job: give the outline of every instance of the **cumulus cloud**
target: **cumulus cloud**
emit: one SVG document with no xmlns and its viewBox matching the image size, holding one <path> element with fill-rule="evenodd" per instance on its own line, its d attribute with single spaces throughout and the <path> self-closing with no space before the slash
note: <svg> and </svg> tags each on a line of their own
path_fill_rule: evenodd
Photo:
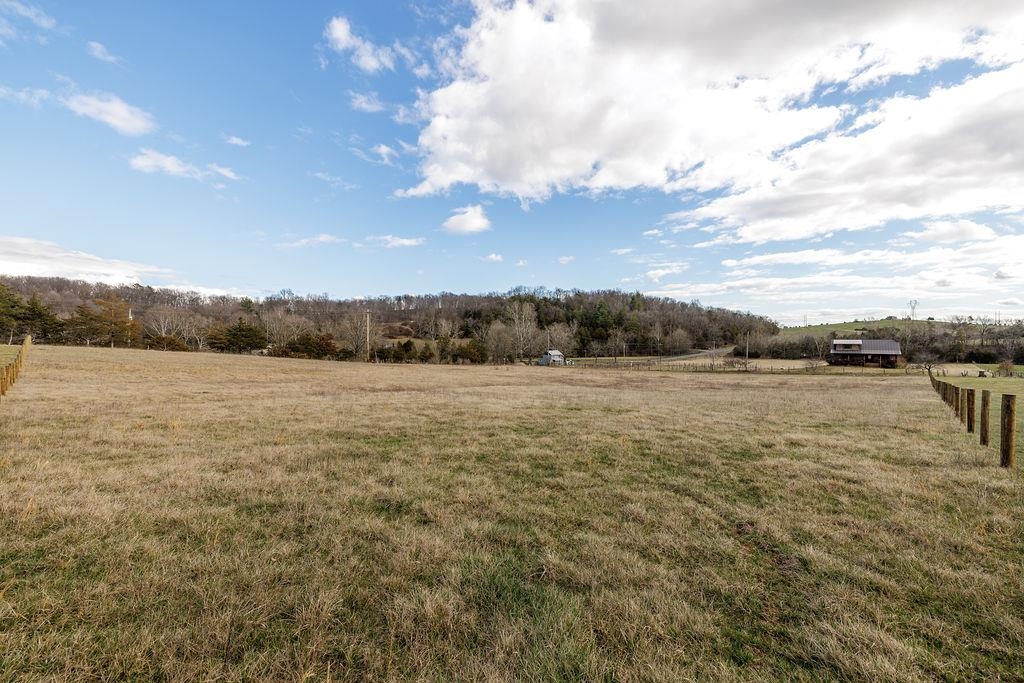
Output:
<svg viewBox="0 0 1024 683">
<path fill-rule="evenodd" d="M 251 141 L 247 140 L 235 135 L 226 135 L 226 134 L 221 137 L 227 144 L 239 147 L 247 147 L 251 145 Z"/>
<path fill-rule="evenodd" d="M 68 249 L 51 242 L 22 237 L 0 236 L 0 272 L 13 276 L 58 277 L 113 284 L 126 283 L 140 283 L 150 278 L 163 278 L 171 275 L 173 271 L 156 266 L 128 261 L 104 258 L 93 254 Z"/>
<path fill-rule="evenodd" d="M 486 231 L 490 229 L 491 223 L 482 205 L 470 205 L 454 209 L 452 214 L 441 226 L 447 232 L 457 234 L 472 234 Z"/>
<path fill-rule="evenodd" d="M 576 260 L 576 256 L 567 255 L 569 256 L 562 256 L 557 259 L 557 262 L 561 265 L 566 265 L 570 264 Z"/>
<path fill-rule="evenodd" d="M 388 249 L 420 246 L 425 243 L 426 239 L 421 237 L 411 238 L 406 238 L 390 235 L 372 236 L 368 238 L 371 241 L 379 244 Z"/>
<path fill-rule="evenodd" d="M 377 45 L 354 34 L 351 24 L 347 18 L 338 16 L 331 19 L 326 26 L 324 34 L 330 48 L 336 52 L 350 55 L 351 61 L 361 70 L 368 73 L 374 73 L 384 70 L 393 70 L 395 65 L 395 53 L 390 47 Z"/>
<path fill-rule="evenodd" d="M 87 42 L 87 50 L 90 55 L 96 59 L 108 63 L 118 65 L 122 65 L 122 59 L 110 53 L 106 47 L 101 43 L 94 41 Z"/>
<path fill-rule="evenodd" d="M 610 253 L 621 256 L 630 254 L 636 251 L 635 248 L 616 248 L 611 250 L 610 249 Z"/>
<path fill-rule="evenodd" d="M 156 122 L 152 115 L 137 107 L 130 105 L 116 95 L 105 93 L 87 95 L 78 94 L 65 97 L 62 101 L 63 105 L 76 114 L 104 123 L 122 135 L 136 137 L 148 134 L 156 129 Z"/>
<path fill-rule="evenodd" d="M 441 86 L 421 93 L 415 108 L 424 121 L 417 146 L 423 155 L 419 183 L 403 192 L 410 196 L 435 194 L 464 183 L 487 192 L 540 201 L 554 193 L 599 192 L 645 188 L 705 199 L 671 217 L 675 225 L 718 232 L 706 244 L 754 243 L 815 237 L 841 230 L 860 230 L 898 220 L 956 221 L 986 211 L 1020 211 L 1024 198 L 1024 5 L 993 0 L 968 3 L 930 0 L 751 3 L 745 0 L 616 3 L 545 0 L 514 3 L 478 0 L 473 21 L 440 45 Z M 956 61 L 972 63 L 976 76 L 922 93 L 864 98 L 859 92 Z"/>
<path fill-rule="evenodd" d="M 801 239 L 843 230 L 863 230 L 897 220 L 919 220 L 938 216 L 954 222 L 958 217 L 987 211 L 1018 212 L 1024 209 L 1024 62 L 945 88 L 935 88 L 925 97 L 896 96 L 884 102 L 850 131 L 837 131 L 779 156 L 776 169 L 753 187 L 711 200 L 701 207 L 673 215 L 698 220 L 710 229 L 723 230 L 731 241 L 761 243 L 774 240 Z"/>
<path fill-rule="evenodd" d="M 499 254 L 495 253 L 491 253 L 484 257 L 483 256 L 483 260 L 488 262 L 497 263 L 503 261 L 503 256 Z"/>
</svg>

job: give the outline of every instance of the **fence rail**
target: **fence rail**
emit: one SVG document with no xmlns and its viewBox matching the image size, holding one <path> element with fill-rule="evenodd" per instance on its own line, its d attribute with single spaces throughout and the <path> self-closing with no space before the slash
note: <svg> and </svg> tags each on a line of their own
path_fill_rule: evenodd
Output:
<svg viewBox="0 0 1024 683">
<path fill-rule="evenodd" d="M 987 447 L 990 443 L 990 414 L 992 402 L 992 392 L 987 389 L 981 390 L 981 399 L 980 420 L 976 420 L 976 388 L 963 387 L 938 379 L 929 373 L 932 387 L 966 428 L 967 433 L 973 434 L 978 425 L 979 443 Z M 1015 467 L 1016 452 L 1016 394 L 1001 394 L 1000 413 L 1000 438 L 999 443 L 1000 465 L 1005 468 Z"/>
<path fill-rule="evenodd" d="M 9 390 L 15 383 L 20 376 L 31 345 L 31 336 L 26 336 L 13 358 L 8 361 L 0 370 L 0 396 L 5 396 Z"/>
</svg>

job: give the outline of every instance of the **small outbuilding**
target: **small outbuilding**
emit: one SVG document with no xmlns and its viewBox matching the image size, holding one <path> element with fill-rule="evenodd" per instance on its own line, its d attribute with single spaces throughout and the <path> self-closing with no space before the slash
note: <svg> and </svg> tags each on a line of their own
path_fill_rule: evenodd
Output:
<svg viewBox="0 0 1024 683">
<path fill-rule="evenodd" d="M 541 357 L 538 362 L 539 365 L 544 366 L 561 366 L 566 364 L 565 358 L 561 351 L 552 349 L 548 349 Z"/>
<path fill-rule="evenodd" d="M 836 339 L 832 341 L 828 361 L 832 365 L 858 365 L 865 366 L 869 365 L 887 368 L 896 368 L 902 357 L 901 348 L 899 342 L 894 340 L 846 339 Z"/>
</svg>

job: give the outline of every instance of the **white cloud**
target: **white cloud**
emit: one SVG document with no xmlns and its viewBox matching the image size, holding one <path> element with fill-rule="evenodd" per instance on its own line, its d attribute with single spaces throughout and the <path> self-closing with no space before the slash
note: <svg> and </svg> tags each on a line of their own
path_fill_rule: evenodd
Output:
<svg viewBox="0 0 1024 683">
<path fill-rule="evenodd" d="M 87 43 L 87 50 L 90 55 L 96 59 L 108 63 L 119 65 L 123 64 L 121 58 L 110 53 L 104 45 L 95 41 L 91 41 Z"/>
<path fill-rule="evenodd" d="M 311 237 L 300 238 L 290 241 L 280 243 L 276 246 L 283 248 L 297 248 L 329 245 L 342 244 L 347 243 L 347 239 L 324 233 L 320 233 Z"/>
<path fill-rule="evenodd" d="M 503 256 L 495 253 L 491 253 L 484 257 L 483 256 L 483 260 L 494 263 L 503 262 Z"/>
<path fill-rule="evenodd" d="M 351 108 L 357 111 L 368 113 L 375 113 L 383 111 L 385 107 L 376 92 L 362 93 L 349 91 L 350 101 Z"/>
<path fill-rule="evenodd" d="M 62 100 L 63 105 L 78 115 L 87 117 L 106 124 L 122 135 L 136 137 L 150 133 L 156 129 L 156 123 L 152 115 L 127 103 L 115 95 L 100 93 L 91 95 L 72 95 Z"/>
<path fill-rule="evenodd" d="M 5 39 L 18 41 L 27 39 L 26 28 L 32 28 L 50 31 L 56 28 L 57 24 L 56 20 L 40 8 L 13 0 L 0 0 L 0 47 L 6 46 Z M 37 35 L 37 40 L 45 43 L 45 38 Z"/>
<path fill-rule="evenodd" d="M 491 224 L 482 205 L 470 205 L 454 209 L 453 214 L 441 225 L 446 232 L 457 234 L 471 234 L 486 231 L 490 229 Z"/>
<path fill-rule="evenodd" d="M 133 169 L 145 173 L 161 173 L 173 176 L 198 180 L 202 180 L 207 176 L 204 171 L 189 163 L 183 161 L 176 156 L 164 154 L 152 149 L 142 148 L 137 155 L 130 160 L 130 164 Z"/>
<path fill-rule="evenodd" d="M 646 277 L 652 281 L 658 282 L 665 276 L 681 273 L 688 268 L 688 264 L 684 262 L 671 262 L 655 264 L 653 268 L 649 270 L 645 273 Z"/>
<path fill-rule="evenodd" d="M 933 221 L 925 222 L 923 231 L 912 231 L 903 233 L 903 237 L 913 240 L 931 242 L 948 243 L 990 239 L 996 236 L 995 232 L 987 226 L 965 219 L 953 221 Z"/>
<path fill-rule="evenodd" d="M 330 48 L 339 53 L 349 53 L 352 62 L 362 71 L 370 73 L 394 69 L 394 53 L 392 49 L 386 46 L 378 46 L 353 34 L 350 22 L 346 17 L 333 17 L 326 26 L 324 34 Z"/>
<path fill-rule="evenodd" d="M 229 168 L 212 163 L 207 164 L 207 169 L 212 173 L 234 181 L 238 181 L 242 179 L 236 172 Z"/>
<path fill-rule="evenodd" d="M 36 88 L 23 88 L 19 90 L 15 90 L 6 86 L 0 85 L 0 100 L 7 100 L 19 104 L 34 107 L 38 107 L 52 95 L 48 90 Z"/>
<path fill-rule="evenodd" d="M 332 175 L 325 172 L 311 172 L 310 174 L 312 177 L 322 181 L 334 188 L 345 191 L 355 189 L 357 185 L 337 176 Z"/>
<path fill-rule="evenodd" d="M 56 20 L 38 7 L 13 0 L 0 0 L 0 14 L 16 17 L 27 20 L 38 28 L 49 30 L 56 28 Z"/>
<path fill-rule="evenodd" d="M 389 249 L 419 246 L 425 243 L 426 239 L 421 237 L 413 238 L 404 238 L 391 235 L 384 235 L 380 236 L 372 236 L 367 239 L 377 243 Z"/>
<path fill-rule="evenodd" d="M 124 283 L 140 283 L 149 278 L 163 278 L 171 275 L 172 271 L 160 267 L 128 261 L 108 259 L 85 252 L 70 250 L 51 242 L 22 237 L 0 236 L 0 272 L 13 276 L 60 277 L 113 284 Z"/>
<path fill-rule="evenodd" d="M 364 150 L 359 148 L 351 148 L 354 154 L 365 161 L 375 164 L 387 166 L 393 166 L 399 155 L 398 151 L 383 143 L 379 143 L 368 150 Z"/>
<path fill-rule="evenodd" d="M 611 254 L 622 256 L 631 254 L 635 252 L 635 248 L 617 248 L 610 250 Z"/>
<path fill-rule="evenodd" d="M 836 132 L 781 155 L 774 170 L 755 186 L 715 199 L 696 209 L 676 214 L 697 220 L 711 228 L 721 230 L 733 241 L 760 243 L 773 240 L 801 239 L 843 230 L 863 230 L 897 220 L 908 221 L 944 217 L 948 221 L 985 211 L 1024 211 L 1024 62 L 1001 70 L 987 73 L 955 86 L 934 89 L 925 97 L 896 96 L 884 102 L 850 131 Z"/>
<path fill-rule="evenodd" d="M 557 262 L 562 265 L 566 265 L 570 264 L 576 260 L 576 256 L 562 256 L 557 259 Z"/>
<path fill-rule="evenodd" d="M 524 267 L 528 266 L 528 261 L 523 259 L 521 259 L 516 262 L 516 267 Z"/>
<path fill-rule="evenodd" d="M 229 135 L 223 134 L 222 138 L 227 144 L 240 147 L 247 147 L 251 145 L 251 141 L 242 138 L 235 135 Z"/>
<path fill-rule="evenodd" d="M 651 229 L 643 232 L 642 234 L 644 237 L 651 238 L 660 237 L 664 234 L 662 230 L 658 229 Z"/>
<path fill-rule="evenodd" d="M 546 0 L 516 3 L 477 0 L 473 21 L 439 43 L 437 64 L 443 78 L 439 87 L 421 94 L 415 107 L 425 121 L 417 144 L 423 155 L 420 183 L 403 194 L 427 196 L 464 183 L 484 191 L 538 201 L 552 194 L 650 188 L 705 200 L 672 218 L 687 229 L 701 227 L 719 231 L 707 244 L 751 243 L 804 238 L 883 225 L 894 220 L 956 220 L 987 211 L 1022 210 L 1024 193 L 1024 4 L 993 0 L 967 3 L 943 0 L 809 2 L 800 0 L 754 3 L 743 0 L 668 2 L 641 0 L 629 3 Z M 946 64 L 961 59 L 982 75 L 938 88 L 924 96 L 883 94 L 867 103 L 860 91 Z M 816 98 L 825 89 L 832 92 L 824 104 Z"/>
<path fill-rule="evenodd" d="M 176 156 L 165 154 L 150 148 L 141 148 L 137 154 L 129 160 L 131 168 L 147 174 L 158 173 L 200 181 L 204 181 L 213 177 L 224 178 L 234 181 L 238 181 L 242 179 L 232 169 L 213 163 L 207 164 L 205 169 L 199 167 Z M 223 189 L 223 185 L 219 183 L 214 183 L 215 189 Z"/>
</svg>

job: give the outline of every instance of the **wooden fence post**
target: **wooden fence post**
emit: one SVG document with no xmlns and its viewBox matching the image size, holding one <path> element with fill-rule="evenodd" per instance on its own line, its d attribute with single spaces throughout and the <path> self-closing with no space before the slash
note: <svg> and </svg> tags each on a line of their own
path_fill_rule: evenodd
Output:
<svg viewBox="0 0 1024 683">
<path fill-rule="evenodd" d="M 966 412 L 966 425 L 968 433 L 975 433 L 976 393 L 974 389 L 967 389 L 966 402 L 967 407 Z"/>
<path fill-rule="evenodd" d="M 960 411 L 959 416 L 962 423 L 966 424 L 967 420 L 967 395 L 969 390 L 966 388 L 961 388 L 960 395 Z"/>
<path fill-rule="evenodd" d="M 991 390 L 982 390 L 982 397 L 980 415 L 980 444 L 983 446 L 989 446 L 990 411 L 991 403 Z"/>
<path fill-rule="evenodd" d="M 960 414 L 960 398 L 961 388 L 957 386 L 954 386 L 953 391 L 953 406 L 954 415 L 959 418 Z"/>
<path fill-rule="evenodd" d="M 1015 463 L 1016 418 L 1015 413 L 1016 395 L 1003 394 L 1002 399 L 1000 422 L 1001 426 L 1000 457 L 1000 465 L 1005 468 L 1012 468 Z"/>
</svg>

